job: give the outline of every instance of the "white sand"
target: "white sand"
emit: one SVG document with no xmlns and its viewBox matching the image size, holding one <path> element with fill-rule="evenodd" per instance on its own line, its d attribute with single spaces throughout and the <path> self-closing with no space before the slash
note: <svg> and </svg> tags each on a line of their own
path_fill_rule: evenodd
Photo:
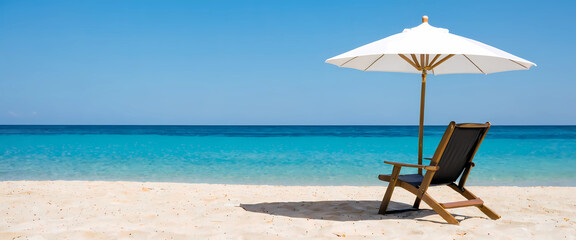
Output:
<svg viewBox="0 0 576 240">
<path fill-rule="evenodd" d="M 421 207 L 426 210 L 381 216 L 376 213 L 385 190 L 385 183 L 382 187 L 270 186 L 218 185 L 200 184 L 115 182 L 47 181 L 43 182 L 0 182 L 0 239 L 340 239 L 487 239 L 576 239 L 576 188 L 562 187 L 468 187 L 472 192 L 484 199 L 487 205 L 503 217 L 497 221 L 491 220 L 474 207 L 454 209 L 449 210 L 461 221 L 460 226 L 447 224 L 423 202 Z M 428 191 L 440 202 L 462 199 L 459 195 L 445 187 L 434 187 Z M 401 203 L 411 203 L 414 196 L 397 187 L 390 207 L 402 207 Z"/>
</svg>

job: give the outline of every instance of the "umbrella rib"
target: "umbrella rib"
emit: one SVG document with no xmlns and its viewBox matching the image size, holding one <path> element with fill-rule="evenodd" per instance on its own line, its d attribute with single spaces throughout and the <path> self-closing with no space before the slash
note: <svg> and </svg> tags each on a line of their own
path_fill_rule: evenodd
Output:
<svg viewBox="0 0 576 240">
<path fill-rule="evenodd" d="M 429 64 L 428 66 L 430 67 L 430 66 L 434 65 L 434 64 L 436 61 L 442 54 L 437 54 Z"/>
<path fill-rule="evenodd" d="M 418 70 L 422 69 L 421 68 L 420 64 L 419 64 L 415 55 L 416 54 L 411 54 L 412 59 L 415 64 L 416 65 Z"/>
<path fill-rule="evenodd" d="M 344 65 L 357 58 L 357 56 L 356 56 L 352 58 L 340 65 L 339 66 L 339 67 L 343 67 Z"/>
<path fill-rule="evenodd" d="M 409 59 L 409 58 L 402 54 L 398 54 L 398 55 L 411 65 L 415 68 L 419 70 L 420 70 L 416 65 L 416 64 Z"/>
<path fill-rule="evenodd" d="M 425 68 L 426 67 L 425 58 L 424 54 L 420 54 L 420 62 L 421 68 Z"/>
<path fill-rule="evenodd" d="M 464 54 L 462 55 L 475 66 L 478 70 L 484 74 L 486 74 L 481 68 L 472 61 L 469 57 Z"/>
<path fill-rule="evenodd" d="M 447 60 L 454 56 L 456 54 L 451 54 L 449 55 L 448 55 L 439 61 L 429 68 L 429 70 L 433 69 Z"/>
<path fill-rule="evenodd" d="M 383 54 L 374 61 L 365 69 L 362 71 L 366 71 L 379 60 L 386 54 Z"/>
<path fill-rule="evenodd" d="M 509 59 L 507 59 L 521 66 L 526 69 L 530 69 L 529 68 L 513 60 Z"/>
</svg>

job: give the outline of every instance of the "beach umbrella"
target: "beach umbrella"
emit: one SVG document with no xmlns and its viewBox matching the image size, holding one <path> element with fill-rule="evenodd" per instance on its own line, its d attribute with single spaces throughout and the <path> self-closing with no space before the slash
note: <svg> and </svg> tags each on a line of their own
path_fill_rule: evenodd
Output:
<svg viewBox="0 0 576 240">
<path fill-rule="evenodd" d="M 419 141 L 418 164 L 422 164 L 423 131 L 425 97 L 426 77 L 429 72 L 435 75 L 444 74 L 467 73 L 481 73 L 485 74 L 499 72 L 517 70 L 526 70 L 536 64 L 477 41 L 449 33 L 448 29 L 434 27 L 428 24 L 428 16 L 423 16 L 421 25 L 413 28 L 406 29 L 402 32 L 357 48 L 326 60 L 326 62 L 341 67 L 352 68 L 367 71 L 401 72 L 410 73 L 420 73 L 422 78 L 419 129 Z M 419 175 L 423 170 L 419 169 Z"/>
</svg>

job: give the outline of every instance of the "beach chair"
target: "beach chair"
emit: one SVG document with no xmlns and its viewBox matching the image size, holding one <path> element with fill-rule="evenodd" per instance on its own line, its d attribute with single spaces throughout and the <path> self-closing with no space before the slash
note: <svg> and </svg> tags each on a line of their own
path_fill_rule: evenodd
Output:
<svg viewBox="0 0 576 240">
<path fill-rule="evenodd" d="M 429 165 L 418 165 L 385 161 L 385 163 L 393 165 L 393 170 L 391 175 L 378 175 L 380 180 L 389 182 L 388 186 L 379 210 L 379 214 L 393 213 L 414 210 L 418 210 L 421 200 L 427 204 L 446 221 L 451 224 L 460 224 L 446 209 L 454 208 L 475 206 L 490 218 L 495 220 L 501 217 L 483 204 L 484 202 L 465 188 L 464 187 L 471 168 L 475 166 L 472 160 L 487 132 L 490 127 L 490 123 L 480 124 L 466 123 L 462 124 L 458 124 L 451 122 L 447 128 L 438 146 L 433 158 L 425 158 L 431 161 Z M 396 186 L 401 187 L 417 196 L 412 208 L 388 211 L 387 210 L 393 191 Z M 468 200 L 455 202 L 443 203 L 439 203 L 426 192 L 429 186 L 435 186 L 437 185 L 446 185 L 460 194 Z M 400 175 L 401 167 L 412 167 L 426 170 L 425 175 L 415 174 Z M 454 182 L 460 177 L 458 184 Z"/>
</svg>

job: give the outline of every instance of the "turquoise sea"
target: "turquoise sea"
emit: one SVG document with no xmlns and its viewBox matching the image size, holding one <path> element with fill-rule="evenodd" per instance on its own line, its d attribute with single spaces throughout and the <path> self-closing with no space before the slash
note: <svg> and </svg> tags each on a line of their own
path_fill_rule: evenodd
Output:
<svg viewBox="0 0 576 240">
<path fill-rule="evenodd" d="M 417 126 L 38 126 L 0 126 L 0 181 L 25 180 L 102 180 L 242 184 L 303 185 L 386 185 L 377 179 L 377 174 L 390 174 L 391 167 L 383 163 L 384 160 L 417 163 Z M 576 126 L 493 126 L 488 133 L 474 160 L 476 164 L 467 183 L 472 185 L 553 186 L 576 186 Z M 432 156 L 446 126 L 426 126 L 425 131 L 424 156 Z"/>
</svg>

